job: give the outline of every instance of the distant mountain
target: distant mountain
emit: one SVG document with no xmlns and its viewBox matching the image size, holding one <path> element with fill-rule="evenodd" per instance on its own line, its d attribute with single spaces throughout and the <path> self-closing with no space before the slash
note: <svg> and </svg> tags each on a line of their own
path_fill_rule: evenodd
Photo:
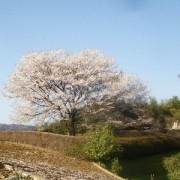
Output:
<svg viewBox="0 0 180 180">
<path fill-rule="evenodd" d="M 16 124 L 0 124 L 0 131 L 34 131 L 37 129 L 35 128 L 37 127 L 28 125 Z"/>
</svg>

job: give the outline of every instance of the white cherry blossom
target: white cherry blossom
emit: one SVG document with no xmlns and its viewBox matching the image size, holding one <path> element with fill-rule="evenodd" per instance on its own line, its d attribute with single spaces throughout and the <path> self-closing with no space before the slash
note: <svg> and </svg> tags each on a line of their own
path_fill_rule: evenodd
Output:
<svg viewBox="0 0 180 180">
<path fill-rule="evenodd" d="M 135 76 L 126 74 L 122 72 L 118 72 L 112 58 L 103 55 L 97 50 L 85 50 L 73 55 L 67 53 L 63 50 L 54 50 L 56 51 L 35 52 L 24 55 L 18 64 L 14 73 L 10 77 L 6 87 L 7 92 L 9 96 L 16 99 L 17 104 L 12 118 L 18 121 L 26 122 L 31 121 L 48 121 L 58 119 L 68 119 L 69 135 L 75 135 L 75 130 L 74 126 L 76 119 L 77 112 L 82 108 L 88 105 L 92 105 L 94 101 L 99 104 L 109 101 L 115 98 L 123 99 L 132 101 L 139 97 L 143 97 L 146 92 L 146 86 L 138 80 Z"/>
</svg>

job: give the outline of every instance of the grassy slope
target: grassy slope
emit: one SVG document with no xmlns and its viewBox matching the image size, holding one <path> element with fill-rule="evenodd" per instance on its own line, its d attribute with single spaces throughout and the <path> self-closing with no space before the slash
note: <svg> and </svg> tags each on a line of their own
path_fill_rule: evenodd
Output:
<svg viewBox="0 0 180 180">
<path fill-rule="evenodd" d="M 37 147 L 29 145 L 25 145 L 25 144 L 2 141 L 1 143 L 0 141 L 0 153 L 1 157 L 2 157 L 19 160 L 28 162 L 37 163 L 45 163 L 59 167 L 64 167 L 71 168 L 77 170 L 83 170 L 94 171 L 98 171 L 92 164 L 92 163 L 71 157 L 66 156 L 63 152 L 58 151 L 54 151 L 50 149 Z"/>
<path fill-rule="evenodd" d="M 27 144 L 35 146 L 42 147 L 55 150 L 60 150 L 60 151 L 64 149 L 64 147 L 71 145 L 81 140 L 81 138 L 77 137 L 72 137 L 63 135 L 59 135 L 50 133 L 34 132 L 26 131 L 22 132 L 24 131 L 7 131 L 3 132 L 0 132 L 0 141 L 4 141 L 17 142 L 25 144 Z"/>
<path fill-rule="evenodd" d="M 165 153 L 158 155 L 151 156 L 143 158 L 131 160 L 125 160 L 121 161 L 122 170 L 121 171 L 119 174 L 123 177 L 128 179 L 129 180 L 149 180 L 151 174 L 154 174 L 155 180 L 179 180 L 180 176 L 180 152 L 174 151 L 176 152 L 171 152 Z"/>
</svg>

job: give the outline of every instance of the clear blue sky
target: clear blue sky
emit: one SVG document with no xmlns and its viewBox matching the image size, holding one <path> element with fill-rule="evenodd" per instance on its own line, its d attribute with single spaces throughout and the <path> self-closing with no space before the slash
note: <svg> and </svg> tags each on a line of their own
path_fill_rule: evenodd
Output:
<svg viewBox="0 0 180 180">
<path fill-rule="evenodd" d="M 99 49 L 106 55 L 112 56 L 118 64 L 120 69 L 129 73 L 133 73 L 146 82 L 151 90 L 151 96 L 155 96 L 158 100 L 167 99 L 175 95 L 180 96 L 180 80 L 176 77 L 180 72 L 180 0 L 0 0 L 0 85 L 2 90 L 2 84 L 5 83 L 8 77 L 14 70 L 17 63 L 22 55 L 30 51 L 49 50 L 61 48 L 73 53 L 86 48 Z M 11 111 L 10 102 L 0 95 L 0 123 L 11 123 L 9 116 Z"/>
</svg>

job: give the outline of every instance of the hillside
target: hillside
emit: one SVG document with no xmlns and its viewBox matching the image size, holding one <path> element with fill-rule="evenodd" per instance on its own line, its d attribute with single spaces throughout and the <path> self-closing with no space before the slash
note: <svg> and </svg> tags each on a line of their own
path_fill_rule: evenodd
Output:
<svg viewBox="0 0 180 180">
<path fill-rule="evenodd" d="M 22 143 L 2 142 L 0 144 L 0 162 L 1 162 L 12 165 L 16 167 L 20 168 L 25 171 L 30 172 L 39 176 L 45 179 L 49 179 L 53 180 L 58 179 L 64 180 L 69 179 L 87 179 L 92 180 L 90 179 L 105 180 L 111 180 L 111 177 L 109 177 L 101 172 L 89 162 L 87 161 L 79 160 L 75 158 L 66 156 L 62 153 L 63 152 L 50 150 L 46 148 L 41 148 L 33 146 L 21 144 Z"/>
<path fill-rule="evenodd" d="M 9 132 L 0 132 L 0 162 L 7 164 L 12 165 L 21 169 L 27 172 L 30 172 L 38 176 L 48 180 L 58 179 L 65 180 L 70 179 L 68 180 L 75 179 L 87 179 L 91 180 L 95 179 L 100 180 L 112 180 L 113 178 L 102 172 L 89 161 L 67 155 L 65 151 L 67 147 L 71 146 L 76 140 L 77 142 L 79 138 L 77 138 L 66 136 L 56 135 L 48 133 L 30 132 L 12 132 L 14 131 Z"/>
</svg>

